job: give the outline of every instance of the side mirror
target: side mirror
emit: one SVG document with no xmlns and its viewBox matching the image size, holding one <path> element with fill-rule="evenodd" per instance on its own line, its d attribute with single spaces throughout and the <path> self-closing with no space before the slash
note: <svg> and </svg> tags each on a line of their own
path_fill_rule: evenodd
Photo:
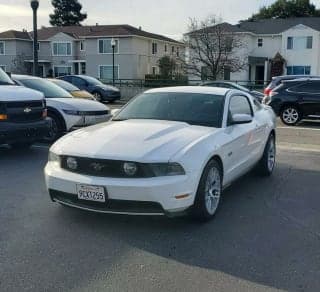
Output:
<svg viewBox="0 0 320 292">
<path fill-rule="evenodd" d="M 244 124 L 251 123 L 253 119 L 251 115 L 245 114 L 234 114 L 233 116 L 232 114 L 231 123 L 229 124 L 233 125 L 240 124 Z"/>
<path fill-rule="evenodd" d="M 112 109 L 111 112 L 112 117 L 113 117 L 121 110 L 119 109 Z"/>
</svg>

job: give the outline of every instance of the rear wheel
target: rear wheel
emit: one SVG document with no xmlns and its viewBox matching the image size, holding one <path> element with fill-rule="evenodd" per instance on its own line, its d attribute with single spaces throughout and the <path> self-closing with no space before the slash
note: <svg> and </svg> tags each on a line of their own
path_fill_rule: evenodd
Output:
<svg viewBox="0 0 320 292">
<path fill-rule="evenodd" d="M 261 175 L 266 176 L 270 176 L 272 173 L 274 169 L 276 161 L 276 147 L 275 138 L 274 134 L 271 134 L 265 147 L 263 156 L 260 161 L 258 165 L 258 170 Z"/>
<path fill-rule="evenodd" d="M 48 118 L 50 124 L 48 133 L 47 134 L 44 138 L 45 141 L 50 143 L 56 141 L 63 133 L 63 123 L 60 117 L 59 117 L 55 114 L 49 111 L 47 119 Z"/>
<path fill-rule="evenodd" d="M 222 175 L 222 171 L 219 163 L 215 160 L 211 160 L 207 165 L 204 170 L 200 181 L 194 205 L 192 209 L 192 215 L 197 219 L 201 221 L 207 221 L 213 218 L 217 211 L 221 201 L 222 187 L 222 182 L 223 180 Z"/>
<path fill-rule="evenodd" d="M 289 105 L 284 107 L 281 112 L 280 117 L 283 123 L 290 126 L 296 125 L 301 119 L 301 114 L 297 107 Z"/>
</svg>

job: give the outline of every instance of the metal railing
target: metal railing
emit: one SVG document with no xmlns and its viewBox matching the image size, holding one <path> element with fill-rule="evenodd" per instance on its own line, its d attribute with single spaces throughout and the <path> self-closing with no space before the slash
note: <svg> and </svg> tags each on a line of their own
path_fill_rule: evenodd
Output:
<svg viewBox="0 0 320 292">
<path fill-rule="evenodd" d="M 156 79 L 152 80 L 148 79 L 116 79 L 114 85 L 117 87 L 121 88 L 125 87 L 130 88 L 130 87 L 135 88 L 155 88 L 159 87 L 178 86 L 196 86 L 208 81 L 210 80 L 203 81 L 199 80 L 174 80 Z M 269 81 L 255 80 L 226 80 L 226 82 L 233 82 L 240 85 L 244 86 L 252 90 L 263 90 L 269 83 Z M 113 80 L 101 80 L 103 83 L 111 85 L 113 84 Z M 221 81 L 223 80 L 218 80 Z"/>
</svg>

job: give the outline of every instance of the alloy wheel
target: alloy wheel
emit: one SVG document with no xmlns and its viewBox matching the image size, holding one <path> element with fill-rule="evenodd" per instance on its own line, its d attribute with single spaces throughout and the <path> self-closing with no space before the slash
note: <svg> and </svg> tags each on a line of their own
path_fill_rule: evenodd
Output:
<svg viewBox="0 0 320 292">
<path fill-rule="evenodd" d="M 219 170 L 215 167 L 212 167 L 208 173 L 206 182 L 205 187 L 205 205 L 208 212 L 211 215 L 215 214 L 219 204 L 221 196 L 221 178 Z"/>
<path fill-rule="evenodd" d="M 288 124 L 294 124 L 298 122 L 299 120 L 299 113 L 297 109 L 289 107 L 284 110 L 282 114 L 283 121 Z"/>
<path fill-rule="evenodd" d="M 272 137 L 269 143 L 268 156 L 268 168 L 270 172 L 272 172 L 275 165 L 276 153 L 275 141 Z"/>
</svg>

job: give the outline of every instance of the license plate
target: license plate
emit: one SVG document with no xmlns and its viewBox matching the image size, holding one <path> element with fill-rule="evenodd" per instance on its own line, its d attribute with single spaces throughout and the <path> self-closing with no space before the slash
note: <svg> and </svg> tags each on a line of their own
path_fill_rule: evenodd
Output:
<svg viewBox="0 0 320 292">
<path fill-rule="evenodd" d="M 77 191 L 78 199 L 83 200 L 90 201 L 99 202 L 103 203 L 106 202 L 106 192 L 104 187 L 88 185 L 79 185 L 78 183 L 77 187 Z"/>
</svg>

